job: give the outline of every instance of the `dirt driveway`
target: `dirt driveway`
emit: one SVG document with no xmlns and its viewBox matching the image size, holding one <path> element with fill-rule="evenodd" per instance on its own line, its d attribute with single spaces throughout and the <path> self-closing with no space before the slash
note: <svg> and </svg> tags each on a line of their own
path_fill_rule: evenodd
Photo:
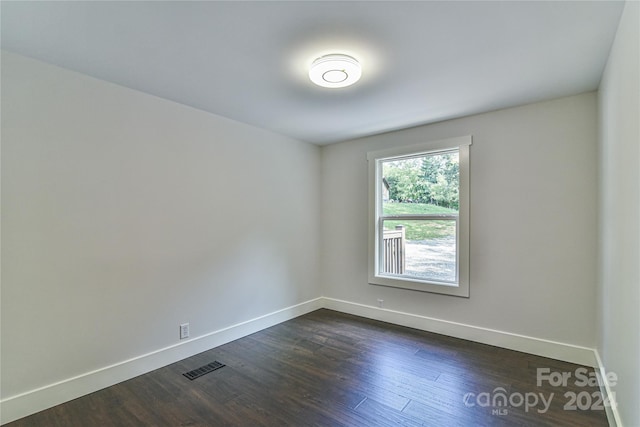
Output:
<svg viewBox="0 0 640 427">
<path fill-rule="evenodd" d="M 406 240 L 405 247 L 406 273 L 417 277 L 454 282 L 456 279 L 456 241 L 455 236 L 419 241 L 414 241 Z"/>
</svg>

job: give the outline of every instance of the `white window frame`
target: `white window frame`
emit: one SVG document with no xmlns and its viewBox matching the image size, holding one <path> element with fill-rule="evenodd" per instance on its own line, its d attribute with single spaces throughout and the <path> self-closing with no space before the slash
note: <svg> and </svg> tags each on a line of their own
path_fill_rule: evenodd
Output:
<svg viewBox="0 0 640 427">
<path fill-rule="evenodd" d="M 469 297 L 469 148 L 472 143 L 472 135 L 438 140 L 409 146 L 392 148 L 368 153 L 367 157 L 369 165 L 369 245 L 368 257 L 369 261 L 368 282 L 373 285 L 385 286 L 464 297 Z M 459 209 L 457 221 L 457 263 L 457 283 L 441 282 L 430 280 L 424 280 L 413 277 L 380 273 L 380 252 L 382 244 L 382 184 L 382 162 L 396 158 L 434 154 L 457 149 L 459 153 Z M 437 219 L 435 214 L 433 219 Z"/>
</svg>

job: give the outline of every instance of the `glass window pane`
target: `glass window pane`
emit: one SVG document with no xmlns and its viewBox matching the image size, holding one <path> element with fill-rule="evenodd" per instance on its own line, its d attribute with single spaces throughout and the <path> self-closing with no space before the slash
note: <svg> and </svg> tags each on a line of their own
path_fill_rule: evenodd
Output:
<svg viewBox="0 0 640 427">
<path fill-rule="evenodd" d="M 398 275 L 425 280 L 432 280 L 442 282 L 457 283 L 456 253 L 457 249 L 456 226 L 456 220 L 437 220 L 383 220 L 382 254 L 380 262 L 380 273 Z"/>
<path fill-rule="evenodd" d="M 458 150 L 396 160 L 387 160 L 382 162 L 382 175 L 381 190 L 383 206 L 382 215 L 419 214 L 458 214 L 459 198 L 459 155 Z"/>
</svg>

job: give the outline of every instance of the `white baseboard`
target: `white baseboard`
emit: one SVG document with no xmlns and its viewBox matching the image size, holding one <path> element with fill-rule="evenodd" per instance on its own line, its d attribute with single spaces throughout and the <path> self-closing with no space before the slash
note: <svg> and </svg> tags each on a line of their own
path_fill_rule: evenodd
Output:
<svg viewBox="0 0 640 427">
<path fill-rule="evenodd" d="M 127 360 L 90 372 L 14 396 L 9 397 L 0 401 L 0 424 L 4 424 L 113 385 L 232 341 L 323 307 L 323 298 L 317 298 L 292 306 L 240 323 Z"/>
<path fill-rule="evenodd" d="M 593 349 L 496 330 L 412 314 L 328 298 L 324 298 L 324 307 L 329 309 L 426 331 L 523 352 L 593 367 L 597 367 L 597 363 Z"/>
<path fill-rule="evenodd" d="M 292 306 L 170 346 L 90 372 L 14 396 L 8 397 L 0 402 L 0 424 L 4 424 L 135 377 L 221 345 L 318 309 L 325 308 L 376 320 L 524 352 L 603 369 L 602 362 L 594 349 L 536 338 L 459 323 L 323 297 L 321 297 Z M 610 420 L 615 419 L 617 427 L 621 427 L 617 410 L 613 408 L 606 413 Z M 611 391 L 607 386 L 606 391 L 609 397 Z"/>
<path fill-rule="evenodd" d="M 617 406 L 617 402 L 608 378 L 607 372 L 597 349 L 594 349 L 595 357 L 597 361 L 597 369 L 603 381 L 599 385 L 602 396 L 607 396 L 606 402 L 610 402 L 610 405 L 605 405 L 606 414 L 610 427 L 623 427 L 620 415 Z"/>
</svg>

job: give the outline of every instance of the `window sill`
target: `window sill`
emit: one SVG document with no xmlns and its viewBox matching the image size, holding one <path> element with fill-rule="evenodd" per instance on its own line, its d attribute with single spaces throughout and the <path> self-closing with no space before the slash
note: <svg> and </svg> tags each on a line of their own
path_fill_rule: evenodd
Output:
<svg viewBox="0 0 640 427">
<path fill-rule="evenodd" d="M 398 288 L 424 292 L 441 294 L 469 298 L 469 287 L 462 284 L 457 284 L 416 279 L 408 277 L 403 277 L 383 275 L 377 275 L 369 278 L 369 284 L 374 285 Z"/>
</svg>

